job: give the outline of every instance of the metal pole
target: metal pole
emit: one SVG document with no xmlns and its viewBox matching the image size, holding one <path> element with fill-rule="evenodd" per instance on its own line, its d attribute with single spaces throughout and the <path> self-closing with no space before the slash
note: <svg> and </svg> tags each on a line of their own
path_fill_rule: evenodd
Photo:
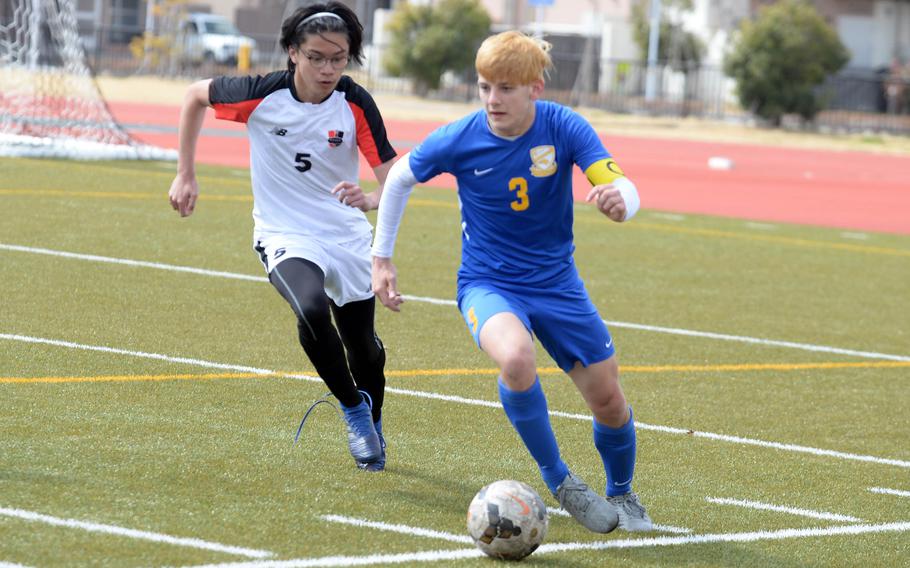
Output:
<svg viewBox="0 0 910 568">
<path fill-rule="evenodd" d="M 650 102 L 654 100 L 656 95 L 657 77 L 658 49 L 659 44 L 660 26 L 661 0 L 651 0 L 650 13 L 650 22 L 647 71 L 645 95 L 646 101 Z"/>
<path fill-rule="evenodd" d="M 148 37 L 155 33 L 154 32 L 155 24 L 155 0 L 147 0 L 146 10 L 145 27 L 145 31 Z"/>
</svg>

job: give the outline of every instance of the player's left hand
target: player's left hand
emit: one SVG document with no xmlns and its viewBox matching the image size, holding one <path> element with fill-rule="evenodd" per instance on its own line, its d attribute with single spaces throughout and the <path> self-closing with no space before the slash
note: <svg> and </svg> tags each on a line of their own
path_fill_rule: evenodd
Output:
<svg viewBox="0 0 910 568">
<path fill-rule="evenodd" d="M 365 212 L 373 208 L 367 194 L 365 194 L 360 186 L 352 182 L 342 181 L 337 184 L 331 191 L 342 204 L 352 207 L 357 208 Z"/>
<path fill-rule="evenodd" d="M 595 202 L 599 210 L 610 219 L 616 222 L 622 222 L 625 218 L 627 209 L 626 204 L 619 190 L 611 184 L 594 186 L 586 197 L 587 202 Z"/>
<path fill-rule="evenodd" d="M 372 257 L 371 279 L 373 292 L 382 305 L 395 312 L 400 312 L 400 307 L 404 300 L 398 290 L 397 281 L 397 270 L 390 258 L 375 257 Z"/>
</svg>

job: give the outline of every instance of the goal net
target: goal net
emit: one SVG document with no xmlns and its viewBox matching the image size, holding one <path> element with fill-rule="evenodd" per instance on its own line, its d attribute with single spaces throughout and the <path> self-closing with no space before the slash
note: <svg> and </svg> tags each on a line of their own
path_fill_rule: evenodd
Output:
<svg viewBox="0 0 910 568">
<path fill-rule="evenodd" d="M 176 160 L 176 152 L 142 144 L 131 137 L 116 121 L 109 110 L 89 68 L 78 32 L 74 5 L 77 0 L 1 0 L 0 5 L 0 156 L 65 158 L 88 160 L 131 159 Z"/>
</svg>

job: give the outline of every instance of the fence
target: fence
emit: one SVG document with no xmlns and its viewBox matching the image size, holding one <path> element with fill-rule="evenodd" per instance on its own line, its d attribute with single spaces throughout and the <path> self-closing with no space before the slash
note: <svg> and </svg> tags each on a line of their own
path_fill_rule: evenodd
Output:
<svg viewBox="0 0 910 568">
<path fill-rule="evenodd" d="M 753 117 L 739 106 L 734 93 L 735 85 L 719 68 L 708 66 L 679 70 L 663 64 L 651 71 L 655 74 L 656 94 L 649 100 L 646 96 L 647 66 L 637 61 L 595 60 L 575 51 L 553 51 L 554 67 L 547 80 L 546 97 L 569 105 L 596 108 L 611 112 L 683 117 L 689 116 L 728 121 L 749 121 Z M 784 123 L 788 127 L 848 132 L 871 131 L 910 135 L 910 80 L 903 86 L 904 100 L 889 106 L 885 96 L 885 84 L 888 79 L 885 71 L 851 69 L 829 79 L 816 91 L 826 107 L 809 126 L 792 117 L 786 117 Z M 168 48 L 160 52 L 147 53 L 123 43 L 108 43 L 87 52 L 89 60 L 96 72 L 118 75 L 153 74 L 170 77 L 202 77 L 237 73 L 233 67 L 208 63 L 193 65 L 181 62 L 178 51 Z M 349 70 L 371 91 L 411 95 L 412 81 L 386 76 L 381 68 L 382 46 L 367 46 L 365 66 Z M 471 101 L 476 97 L 476 75 L 471 71 L 460 75 L 447 73 L 439 89 L 427 94 L 432 99 Z M 286 56 L 275 50 L 275 36 L 258 38 L 251 73 L 261 73 L 284 67 Z"/>
</svg>

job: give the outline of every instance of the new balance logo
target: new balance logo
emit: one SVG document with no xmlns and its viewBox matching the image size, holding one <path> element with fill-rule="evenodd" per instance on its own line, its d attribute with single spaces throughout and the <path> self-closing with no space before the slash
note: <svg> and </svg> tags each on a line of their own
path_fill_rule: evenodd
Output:
<svg viewBox="0 0 910 568">
<path fill-rule="evenodd" d="M 287 130 L 276 126 L 269 132 L 272 134 L 279 136 L 284 136 L 287 134 Z"/>
</svg>

